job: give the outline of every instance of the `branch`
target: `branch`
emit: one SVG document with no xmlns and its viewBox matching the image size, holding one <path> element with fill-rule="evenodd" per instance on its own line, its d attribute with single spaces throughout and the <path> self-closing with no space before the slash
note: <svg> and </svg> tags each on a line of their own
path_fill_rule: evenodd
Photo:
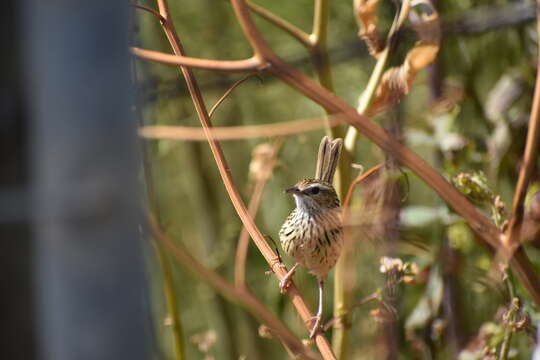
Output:
<svg viewBox="0 0 540 360">
<path fill-rule="evenodd" d="M 325 127 L 325 118 L 314 118 L 305 120 L 297 120 L 286 122 L 272 124 L 235 126 L 225 127 L 213 127 L 208 130 L 212 133 L 212 137 L 217 140 L 238 140 L 259 138 L 266 137 L 278 137 L 299 134 L 310 131 L 320 130 Z M 205 131 L 199 127 L 176 126 L 157 125 L 153 126 L 144 126 L 139 129 L 139 135 L 146 138 L 153 139 L 188 140 L 191 141 L 207 141 Z M 333 126 L 344 123 L 344 120 L 338 115 L 334 115 L 329 118 L 330 125 Z"/>
<path fill-rule="evenodd" d="M 150 50 L 142 49 L 135 47 L 131 47 L 131 53 L 142 59 L 168 65 L 185 66 L 200 69 L 233 72 L 237 72 L 257 70 L 262 70 L 266 66 L 257 57 L 241 60 L 214 60 L 188 57 L 176 55 Z"/>
<path fill-rule="evenodd" d="M 521 225 L 523 221 L 524 203 L 525 198 L 530 179 L 538 160 L 537 156 L 540 139 L 540 56 L 537 65 L 537 73 L 535 91 L 533 99 L 533 103 L 530 115 L 529 125 L 523 163 L 520 170 L 518 181 L 512 204 L 512 216 L 510 220 L 509 227 L 505 237 L 505 243 L 507 250 L 512 251 L 513 247 L 519 246 L 520 242 Z M 537 22 L 537 33 L 540 37 L 540 22 Z M 540 0 L 536 3 L 540 8 Z M 540 42 L 539 44 L 539 52 L 540 50 Z"/>
<path fill-rule="evenodd" d="M 247 5 L 251 11 L 288 33 L 299 41 L 303 45 L 308 48 L 312 47 L 312 43 L 310 39 L 310 35 L 280 17 L 276 15 L 264 8 L 249 1 L 247 1 Z"/>
<path fill-rule="evenodd" d="M 375 166 L 366 172 L 361 174 L 356 177 L 349 187 L 345 200 L 343 203 L 343 208 L 347 209 L 350 204 L 352 197 L 353 192 L 357 185 L 368 177 L 370 176 L 380 169 L 386 164 L 384 163 Z"/>
<path fill-rule="evenodd" d="M 220 105 L 237 87 L 247 80 L 253 76 L 257 76 L 257 73 L 250 73 L 241 79 L 235 82 L 224 94 L 212 107 L 208 113 L 210 118 L 211 118 L 214 113 L 216 110 Z M 260 77 L 259 80 L 261 80 L 262 81 Z"/>
</svg>

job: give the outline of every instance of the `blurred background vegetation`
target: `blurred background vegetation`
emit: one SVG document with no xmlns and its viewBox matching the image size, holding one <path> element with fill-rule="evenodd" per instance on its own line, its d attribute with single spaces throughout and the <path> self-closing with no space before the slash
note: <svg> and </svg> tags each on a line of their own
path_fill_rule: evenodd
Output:
<svg viewBox="0 0 540 360">
<path fill-rule="evenodd" d="M 381 200 L 391 188 L 380 185 L 386 175 L 380 175 L 361 184 L 353 205 L 353 213 L 365 226 L 355 233 L 355 302 L 380 291 L 390 304 L 374 300 L 352 310 L 349 359 L 406 358 L 435 358 L 498 359 L 509 323 L 503 320 L 510 303 L 509 282 L 521 300 L 516 321 L 528 317 L 527 323 L 517 329 L 510 343 L 510 358 L 530 359 L 534 346 L 534 328 L 540 314 L 523 287 L 509 275 L 509 281 L 501 281 L 494 266 L 493 255 L 473 240 L 474 236 L 461 218 L 455 215 L 433 191 L 406 168 L 397 173 L 397 200 L 390 204 L 399 216 L 386 231 L 378 231 Z M 478 180 L 506 205 L 507 215 L 515 187 L 526 136 L 535 79 L 538 40 L 534 21 L 535 5 L 532 1 L 458 1 L 437 1 L 443 34 L 437 62 L 419 74 L 410 92 L 400 104 L 372 119 L 389 129 L 449 180 L 461 173 L 472 174 L 482 170 L 486 178 Z M 206 141 L 144 140 L 149 159 L 152 185 L 161 223 L 168 234 L 204 264 L 233 283 L 235 251 L 242 225 L 228 198 Z M 167 277 L 171 274 L 185 359 L 274 359 L 287 357 L 279 341 L 259 336 L 259 322 L 237 304 L 228 301 L 176 263 L 171 255 L 149 246 L 155 327 L 162 358 L 178 359 L 166 296 Z M 252 54 L 228 1 L 201 0 L 197 1 L 170 1 L 172 15 L 188 56 L 213 59 L 244 59 Z M 225 100 L 212 118 L 215 126 L 270 124 L 324 116 L 322 108 L 278 80 L 263 73 L 246 81 Z M 360 39 L 351 1 L 330 1 L 328 43 L 335 93 L 355 108 L 375 63 Z M 277 164 L 265 188 L 256 220 L 261 231 L 278 241 L 277 232 L 294 204 L 282 191 L 302 178 L 313 176 L 318 144 L 324 132 L 319 130 L 286 137 L 280 147 Z M 200 126 L 179 69 L 134 59 L 139 115 L 142 124 Z M 287 297 L 280 294 L 275 276 L 267 275 L 268 265 L 254 246 L 249 245 L 246 285 L 301 338 L 308 337 L 305 328 Z M 275 139 L 261 138 L 221 142 L 232 173 L 245 201 L 249 201 L 255 183 L 250 171 L 253 150 L 261 143 L 275 144 Z M 258 28 L 278 55 L 315 78 L 309 55 L 300 43 L 265 20 L 255 17 Z M 158 21 L 149 14 L 134 10 L 134 45 L 170 53 L 170 48 Z M 313 0 L 279 1 L 257 0 L 260 5 L 308 32 L 312 25 Z M 242 74 L 194 70 L 208 107 L 217 101 Z M 401 259 L 417 270 L 388 293 L 388 275 L 380 271 L 382 256 Z M 353 159 L 365 169 L 387 160 L 387 155 L 362 136 Z M 294 280 L 312 308 L 316 306 L 316 280 L 304 270 L 299 271 Z M 400 64 L 416 38 L 405 30 L 389 63 Z M 380 29 L 388 32 L 397 4 L 384 0 L 379 7 Z M 525 247 L 536 268 L 540 263 L 539 242 L 533 241 Z M 331 318 L 333 279 L 330 275 L 326 293 L 325 318 Z M 476 203 L 490 217 L 490 200 Z M 140 5 L 155 8 L 153 1 L 139 1 Z M 290 267 L 292 260 L 284 256 L 285 263 Z"/>
</svg>

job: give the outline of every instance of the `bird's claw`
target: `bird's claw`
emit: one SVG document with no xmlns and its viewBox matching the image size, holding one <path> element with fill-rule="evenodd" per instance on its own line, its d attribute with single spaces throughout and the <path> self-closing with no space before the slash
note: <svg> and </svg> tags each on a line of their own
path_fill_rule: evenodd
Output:
<svg viewBox="0 0 540 360">
<path fill-rule="evenodd" d="M 285 294 L 287 291 L 292 282 L 292 280 L 290 276 L 285 276 L 281 281 L 280 279 L 279 284 L 280 292 L 281 294 Z"/>
<path fill-rule="evenodd" d="M 279 282 L 280 293 L 282 294 L 286 293 L 288 288 L 291 284 L 293 275 L 294 275 L 299 264 L 297 264 L 299 263 L 295 264 Z"/>
<path fill-rule="evenodd" d="M 310 332 L 310 339 L 314 339 L 316 335 L 320 332 L 324 332 L 324 330 L 322 326 L 322 314 L 318 314 L 320 315 L 315 316 L 310 319 L 310 322 L 313 322 L 313 325 Z"/>
</svg>

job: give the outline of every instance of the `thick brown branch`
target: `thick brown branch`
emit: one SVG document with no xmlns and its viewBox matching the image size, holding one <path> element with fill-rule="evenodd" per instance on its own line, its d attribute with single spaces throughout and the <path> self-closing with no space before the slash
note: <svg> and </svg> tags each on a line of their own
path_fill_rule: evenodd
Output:
<svg viewBox="0 0 540 360">
<path fill-rule="evenodd" d="M 215 60 L 195 58 L 176 55 L 150 50 L 142 49 L 133 46 L 130 51 L 136 56 L 142 59 L 151 61 L 163 64 L 179 66 L 188 66 L 186 67 L 208 70 L 235 72 L 261 70 L 265 68 L 265 66 L 257 57 L 241 60 Z"/>
</svg>

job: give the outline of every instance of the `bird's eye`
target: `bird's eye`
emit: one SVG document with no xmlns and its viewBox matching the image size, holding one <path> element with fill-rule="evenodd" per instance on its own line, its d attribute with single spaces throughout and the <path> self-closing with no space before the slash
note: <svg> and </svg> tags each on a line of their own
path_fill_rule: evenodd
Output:
<svg viewBox="0 0 540 360">
<path fill-rule="evenodd" d="M 314 195 L 319 193 L 320 189 L 318 186 L 316 186 L 311 189 L 311 194 L 315 194 Z"/>
</svg>

